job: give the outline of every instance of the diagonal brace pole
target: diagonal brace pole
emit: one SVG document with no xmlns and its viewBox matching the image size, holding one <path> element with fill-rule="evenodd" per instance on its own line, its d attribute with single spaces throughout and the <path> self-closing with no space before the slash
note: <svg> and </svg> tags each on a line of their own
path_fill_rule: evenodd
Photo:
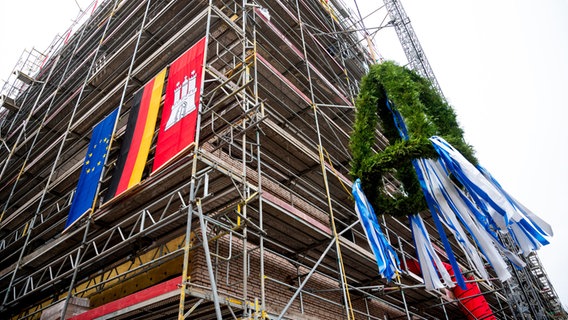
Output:
<svg viewBox="0 0 568 320">
<path fill-rule="evenodd" d="M 318 260 L 304 279 L 292 297 L 284 308 L 281 312 L 277 319 L 277 320 L 281 320 L 284 315 L 292 304 L 295 299 L 308 281 L 311 277 L 317 268 L 321 263 L 329 251 L 334 245 L 336 241 L 336 240 L 335 236 L 331 241 Z"/>
<path fill-rule="evenodd" d="M 209 247 L 206 227 L 202 210 L 201 201 L 199 198 L 197 201 L 197 206 L 200 225 L 201 230 L 202 234 L 202 243 L 205 254 L 208 272 L 211 284 L 211 288 L 212 292 L 214 305 L 217 319 L 220 320 L 222 319 L 222 314 L 220 308 L 219 297 L 218 295 L 216 281 L 213 269 Z"/>
</svg>

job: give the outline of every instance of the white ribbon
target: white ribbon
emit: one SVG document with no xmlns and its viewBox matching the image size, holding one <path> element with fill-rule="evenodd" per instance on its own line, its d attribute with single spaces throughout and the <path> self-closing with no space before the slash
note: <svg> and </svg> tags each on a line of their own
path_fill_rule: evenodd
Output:
<svg viewBox="0 0 568 320">
<path fill-rule="evenodd" d="M 425 286 L 427 290 L 433 290 L 448 287 L 453 287 L 455 286 L 443 263 L 433 248 L 429 235 L 422 219 L 419 214 L 409 216 L 409 217 L 419 262 Z M 438 275 L 438 271 L 442 278 L 443 284 Z"/>
</svg>

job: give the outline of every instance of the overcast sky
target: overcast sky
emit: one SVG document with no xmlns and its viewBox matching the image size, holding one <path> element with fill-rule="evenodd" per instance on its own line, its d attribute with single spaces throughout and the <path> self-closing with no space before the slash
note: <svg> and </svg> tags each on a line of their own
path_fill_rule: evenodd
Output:
<svg viewBox="0 0 568 320">
<path fill-rule="evenodd" d="M 564 269 L 568 266 L 568 209 L 564 202 L 568 197 L 567 191 L 568 171 L 566 164 L 568 154 L 568 111 L 566 99 L 568 88 L 568 0 L 529 1 L 525 0 L 465 0 L 461 1 L 439 0 L 401 0 L 446 97 L 455 109 L 468 142 L 474 146 L 481 164 L 489 170 L 514 197 L 552 225 L 555 233 L 550 245 L 540 250 L 539 255 L 564 305 L 568 305 L 568 278 Z M 7 1 L 0 1 L 0 81 L 7 78 L 23 50 L 35 48 L 43 52 L 58 33 L 63 35 L 79 12 L 78 4 L 84 9 L 91 0 L 29 0 Z M 380 31 L 374 40 L 383 58 L 405 62 L 394 33 L 392 29 Z M 358 1 L 362 8 L 383 3 L 378 0 Z"/>
<path fill-rule="evenodd" d="M 476 1 L 424 0 L 400 0 L 403 4 L 445 96 L 456 111 L 467 141 L 473 145 L 481 165 L 488 169 L 507 191 L 535 213 L 551 224 L 555 233 L 550 244 L 539 251 L 539 256 L 563 304 L 568 306 L 568 277 L 565 272 L 568 265 L 568 186 L 568 104 L 566 96 L 568 92 L 568 0 L 529 1 L 525 0 Z M 394 32 L 386 30 L 375 38 L 378 49 L 384 58 L 401 61 L 401 49 L 392 43 Z"/>
</svg>

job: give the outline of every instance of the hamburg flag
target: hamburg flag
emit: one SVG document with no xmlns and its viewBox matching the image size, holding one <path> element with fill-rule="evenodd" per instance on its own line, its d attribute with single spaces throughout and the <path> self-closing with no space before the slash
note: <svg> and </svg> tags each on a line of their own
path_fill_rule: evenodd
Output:
<svg viewBox="0 0 568 320">
<path fill-rule="evenodd" d="M 164 69 L 134 95 L 126 130 L 119 154 L 115 171 L 108 191 L 107 198 L 110 199 L 120 194 L 141 181 L 142 176 L 150 148 L 155 128 L 163 90 L 163 86 L 167 69 Z"/>
<path fill-rule="evenodd" d="M 80 176 L 75 194 L 72 201 L 68 217 L 65 226 L 66 229 L 75 222 L 89 210 L 92 209 L 101 176 L 107 155 L 116 120 L 118 113 L 118 109 L 116 109 L 92 129 L 92 135 Z"/>
<path fill-rule="evenodd" d="M 173 158 L 189 147 L 195 140 L 196 125 L 199 108 L 200 93 L 202 80 L 202 68 L 204 61 L 204 54 L 206 38 L 202 38 L 187 51 L 175 61 L 171 64 L 166 89 L 166 93 L 158 138 L 152 172 L 156 171 Z"/>
</svg>

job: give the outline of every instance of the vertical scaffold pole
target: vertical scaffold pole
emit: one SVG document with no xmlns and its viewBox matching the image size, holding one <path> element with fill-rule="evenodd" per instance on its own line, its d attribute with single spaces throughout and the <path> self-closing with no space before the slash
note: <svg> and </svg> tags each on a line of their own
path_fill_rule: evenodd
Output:
<svg viewBox="0 0 568 320">
<path fill-rule="evenodd" d="M 71 113 L 68 125 L 63 135 L 55 160 L 53 164 L 45 186 L 41 194 L 36 211 L 31 221 L 25 241 L 17 263 L 15 267 L 8 287 L 6 293 L 3 304 L 5 305 L 12 287 L 22 260 L 26 247 L 29 242 L 30 236 L 36 220 L 41 211 L 42 205 L 48 190 L 60 157 L 63 151 L 64 146 L 72 126 L 74 118 L 81 101 L 82 95 L 87 84 L 92 70 L 96 62 L 98 54 L 103 43 L 110 24 L 111 19 L 116 7 L 118 0 L 115 0 L 114 6 L 111 15 L 107 21 L 101 39 L 93 56 L 93 59 L 81 88 L 77 101 Z"/>
<path fill-rule="evenodd" d="M 258 181 L 257 185 L 258 195 L 258 209 L 260 234 L 259 235 L 259 253 L 260 275 L 261 315 L 261 319 L 266 319 L 266 311 L 265 306 L 266 302 L 265 291 L 264 246 L 264 237 L 262 193 L 262 174 L 260 129 L 257 123 L 256 132 L 256 145 L 257 167 L 257 171 Z M 256 13 L 254 9 L 252 17 L 253 21 L 252 25 L 253 49 L 253 80 L 254 85 L 253 89 L 254 97 L 254 103 L 255 107 L 260 108 L 256 113 L 257 117 L 264 117 L 264 109 L 262 104 L 259 105 L 257 63 L 257 49 L 256 26 Z"/>
<path fill-rule="evenodd" d="M 87 221 L 81 245 L 78 251 L 73 274 L 69 288 L 61 313 L 60 318 L 64 320 L 68 307 L 68 306 L 76 281 L 81 262 L 81 251 L 86 248 L 89 229 L 92 222 L 92 214 L 94 211 L 94 206 L 97 197 L 95 196 L 95 200 Z M 127 90 L 134 66 L 135 60 L 137 56 L 139 46 L 142 35 L 144 31 L 147 17 L 151 2 L 151 0 L 146 0 L 146 6 L 140 29 L 131 59 L 127 76 L 118 108 L 118 114 L 115 120 L 113 132 L 115 133 L 122 107 L 124 103 Z M 100 188 L 100 181 L 98 182 L 96 195 L 98 195 Z M 110 143 L 111 145 L 114 135 L 114 133 Z M 106 159 L 108 157 L 108 150 Z M 101 180 L 103 175 L 101 174 Z"/>
<path fill-rule="evenodd" d="M 310 97 L 314 114 L 315 125 L 317 134 L 319 158 L 326 191 L 327 204 L 330 216 L 330 223 L 335 244 L 337 259 L 337 263 L 339 271 L 339 277 L 347 318 L 348 320 L 355 319 L 353 308 L 351 302 L 348 285 L 342 258 L 341 247 L 336 227 L 333 208 L 325 164 L 323 148 L 320 129 L 318 119 L 318 110 L 315 98 L 310 68 L 311 67 L 307 52 L 304 32 L 304 28 L 300 11 L 299 1 L 296 0 L 296 7 L 302 44 L 303 52 L 305 59 L 306 68 L 310 91 Z"/>
<path fill-rule="evenodd" d="M 247 117 L 244 117 L 242 121 L 242 127 L 243 131 L 241 145 L 242 150 L 241 165 L 241 175 L 243 183 L 243 187 L 242 194 L 245 201 L 243 204 L 241 213 L 245 222 L 242 229 L 243 234 L 242 238 L 243 244 L 242 270 L 243 274 L 242 277 L 243 307 L 243 317 L 248 319 L 248 310 L 247 306 L 248 296 L 248 258 L 247 235 L 248 230 L 246 221 L 248 217 L 248 205 L 246 201 L 250 195 L 250 189 L 247 183 L 247 166 L 246 162 L 247 156 L 247 144 L 246 127 L 248 124 Z M 244 71 L 242 74 L 242 85 L 246 84 L 250 78 L 250 70 L 247 64 L 247 50 L 248 46 L 247 29 L 247 12 L 248 0 L 242 0 L 241 4 L 242 6 L 242 30 L 243 38 L 241 58 L 241 64 Z M 249 110 L 249 100 L 245 89 L 243 96 L 242 105 L 243 103 L 243 112 L 246 114 Z"/>
<path fill-rule="evenodd" d="M 195 187 L 194 180 L 192 180 L 190 186 L 190 201 L 188 205 L 187 210 L 186 233 L 184 243 L 184 259 L 183 264 L 181 289 L 180 296 L 180 301 L 178 313 L 178 320 L 182 320 L 185 319 L 185 298 L 188 278 L 189 258 L 189 252 L 191 248 L 191 238 L 192 220 L 194 207 L 195 191 Z"/>
<path fill-rule="evenodd" d="M 192 161 L 190 189 L 190 195 L 188 210 L 188 214 L 186 222 L 186 231 L 184 245 L 184 255 L 182 268 L 182 277 L 180 287 L 180 298 L 178 310 L 178 320 L 183 320 L 185 317 L 185 306 L 186 294 L 189 278 L 188 272 L 189 266 L 189 252 L 191 249 L 191 227 L 194 205 L 200 213 L 200 218 L 202 220 L 201 203 L 197 198 L 195 194 L 197 169 L 198 154 L 200 145 L 201 109 L 202 104 L 200 100 L 197 112 L 195 140 Z M 204 55 L 202 69 L 202 77 L 200 85 L 200 92 L 203 95 L 205 73 L 208 53 L 208 49 L 210 34 L 213 1 L 209 0 L 208 4 L 205 36 L 206 38 L 205 42 Z M 210 272 L 210 280 L 214 289 L 214 302 L 217 318 L 222 319 L 216 288 L 215 280 Z M 203 239 L 205 249 L 209 255 L 206 233 Z"/>
</svg>

